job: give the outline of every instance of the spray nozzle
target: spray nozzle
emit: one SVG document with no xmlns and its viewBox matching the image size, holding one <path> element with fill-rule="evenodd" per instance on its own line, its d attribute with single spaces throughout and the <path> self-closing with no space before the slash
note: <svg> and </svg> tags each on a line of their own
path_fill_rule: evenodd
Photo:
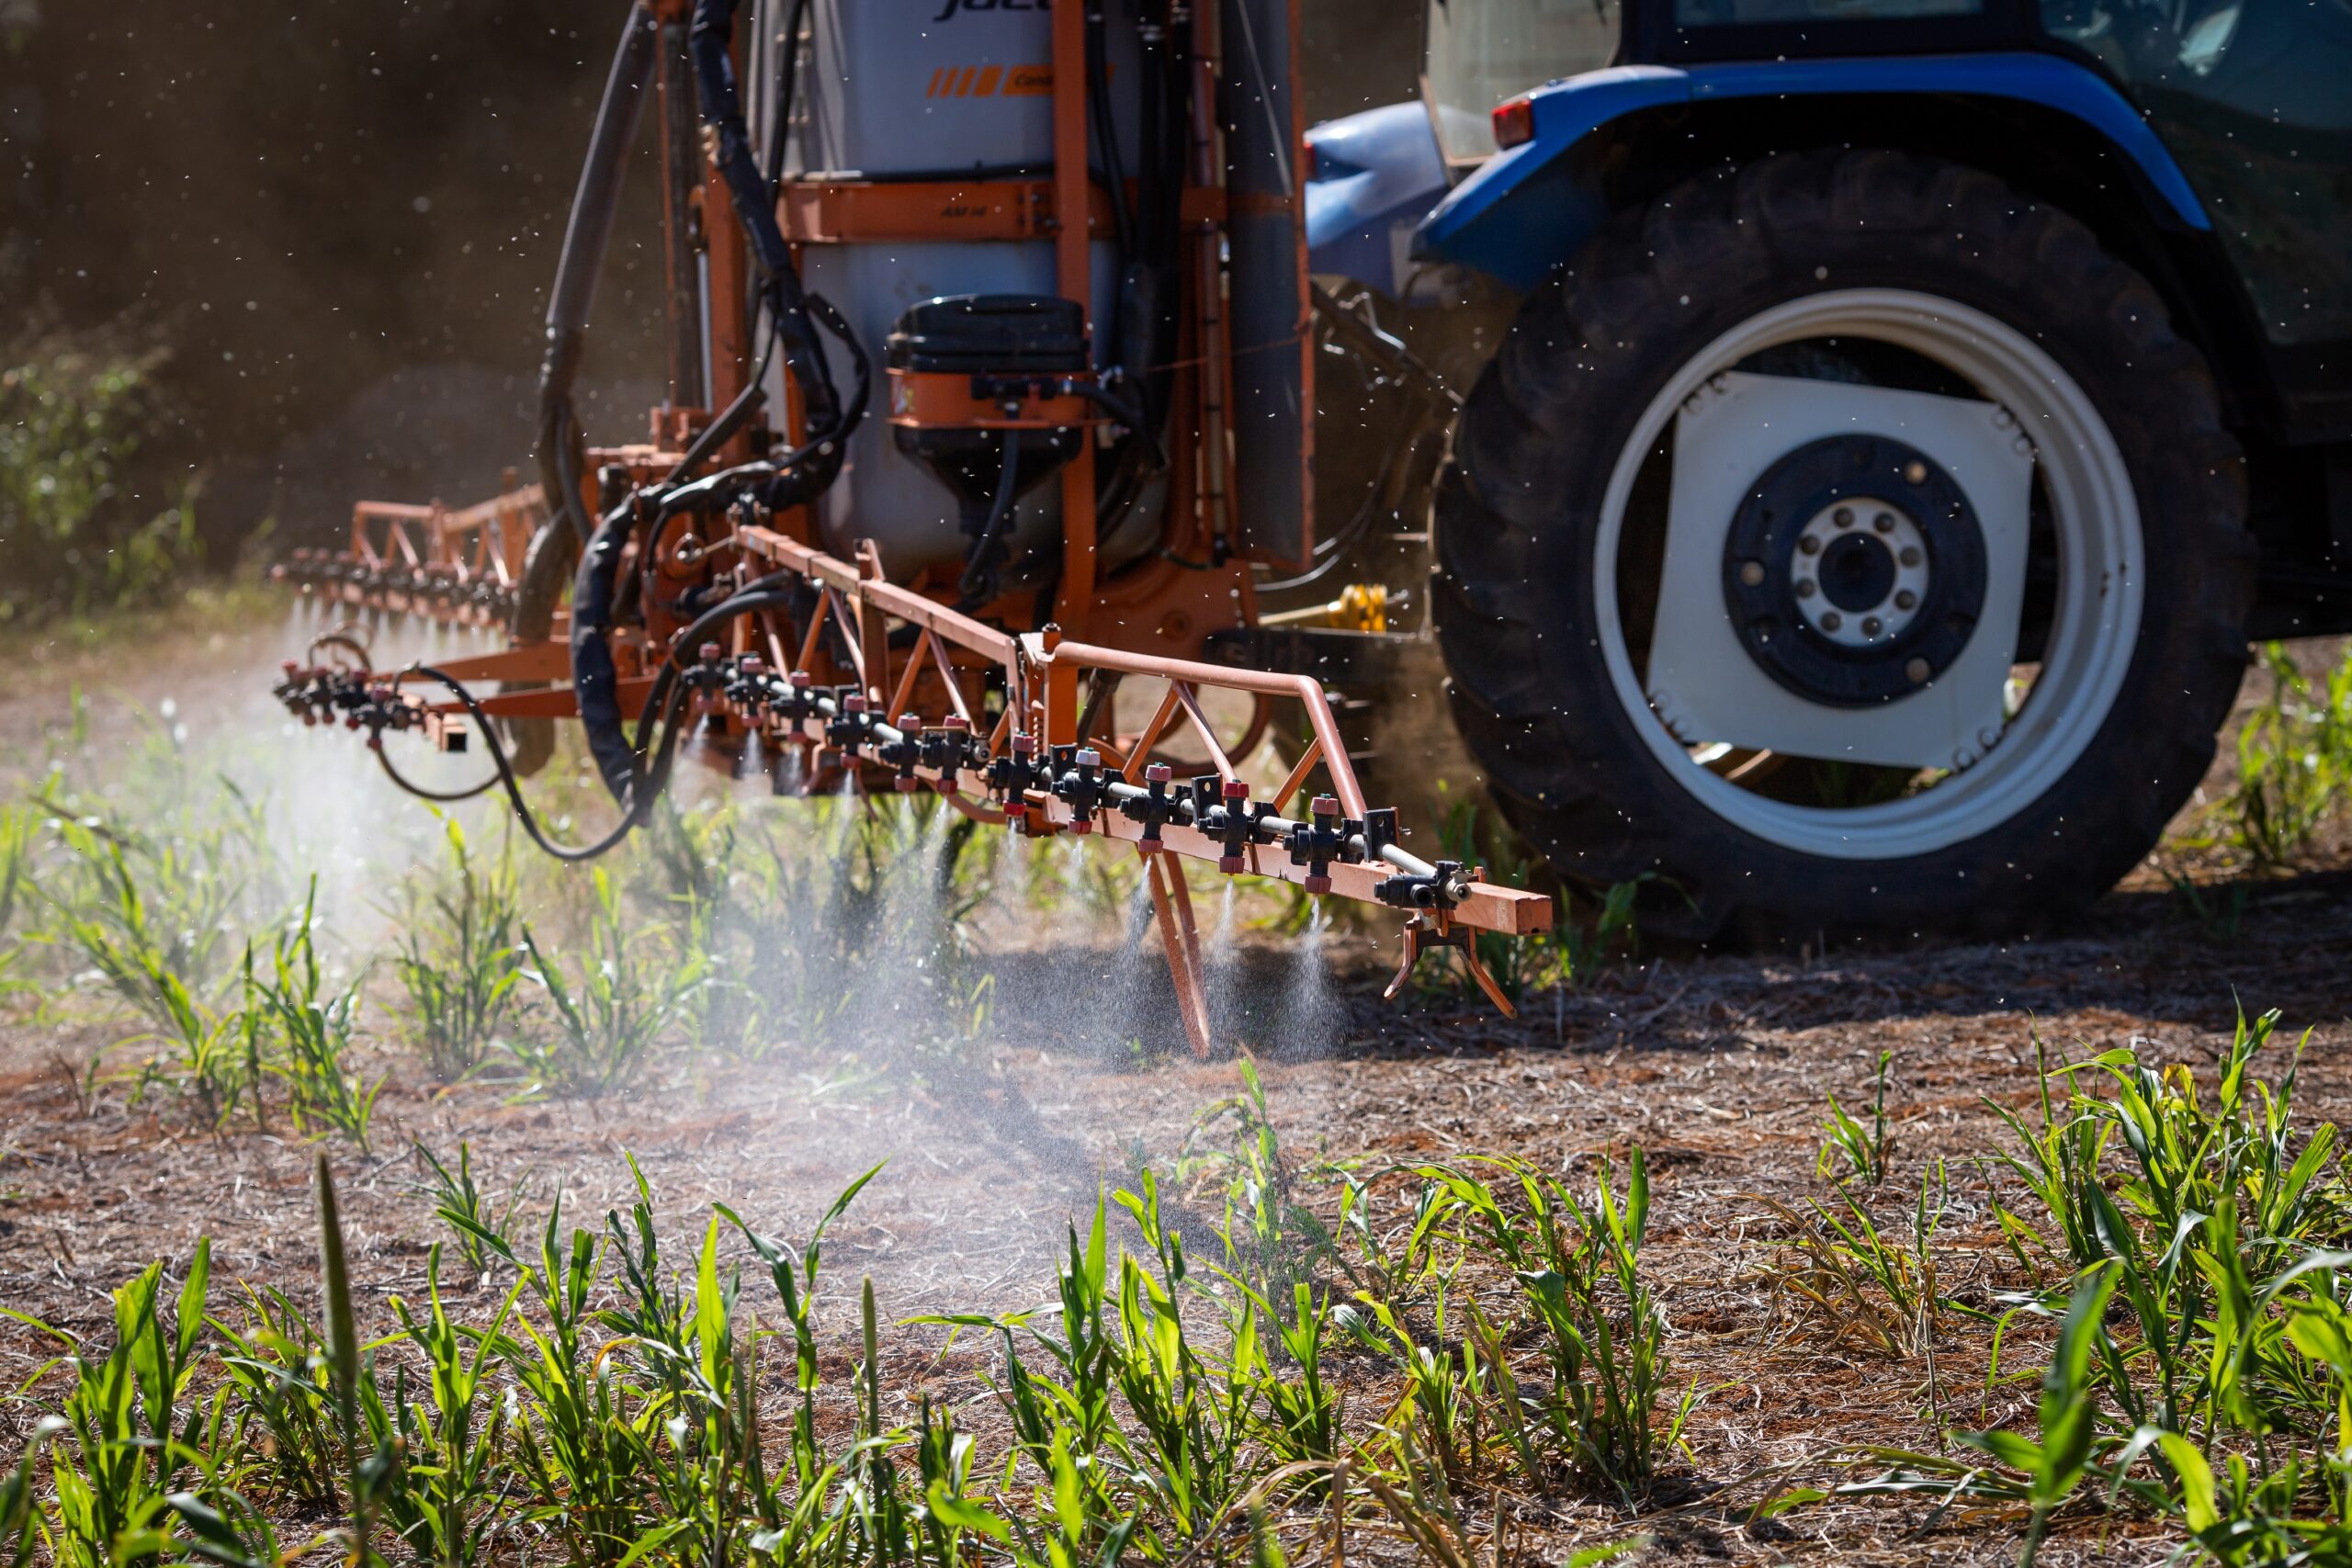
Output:
<svg viewBox="0 0 2352 1568">
<path fill-rule="evenodd" d="M 825 726 L 826 741 L 831 747 L 854 756 L 862 755 L 876 722 L 876 717 L 868 711 L 867 700 L 863 692 L 846 688 L 835 701 L 836 715 Z"/>
<path fill-rule="evenodd" d="M 1082 835 L 1093 831 L 1093 816 L 1107 791 L 1099 752 L 1092 748 L 1059 746 L 1053 749 L 1054 769 L 1052 793 L 1070 807 L 1072 813 L 1069 829 Z"/>
<path fill-rule="evenodd" d="M 1026 791 L 1049 786 L 1050 778 L 1035 764 L 1035 739 L 1026 731 L 1017 731 L 1011 737 L 1008 751 L 989 762 L 986 769 L 987 784 L 991 796 L 1001 801 L 1007 818 L 1017 822 L 1025 819 L 1028 813 Z"/>
<path fill-rule="evenodd" d="M 1170 821 L 1188 822 L 1192 815 L 1189 802 L 1183 795 L 1171 791 L 1172 771 L 1167 764 L 1152 763 L 1145 769 L 1145 788 L 1122 799 L 1118 808 L 1124 816 L 1142 825 L 1137 846 L 1147 852 L 1157 849 L 1162 844 L 1161 827 Z"/>
<path fill-rule="evenodd" d="M 1272 843 L 1271 830 L 1262 828 L 1262 820 L 1274 812 L 1271 804 L 1248 802 L 1248 785 L 1241 780 L 1208 775 L 1195 781 L 1193 790 L 1199 826 L 1222 842 L 1224 852 L 1217 863 L 1220 873 L 1234 874 L 1247 870 L 1246 850 L 1253 844 Z M 1196 804 L 1204 800 L 1214 802 L 1204 810 Z"/>
<path fill-rule="evenodd" d="M 1346 852 L 1347 839 L 1342 830 L 1338 800 L 1330 795 L 1317 795 L 1310 803 L 1311 822 L 1295 824 L 1289 829 L 1288 849 L 1291 863 L 1308 868 L 1303 884 L 1308 894 L 1319 896 L 1330 891 L 1329 862 Z"/>
</svg>

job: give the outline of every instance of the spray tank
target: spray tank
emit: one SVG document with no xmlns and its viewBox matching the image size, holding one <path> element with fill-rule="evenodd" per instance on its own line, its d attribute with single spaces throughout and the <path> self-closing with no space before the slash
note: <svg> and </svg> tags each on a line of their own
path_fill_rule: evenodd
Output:
<svg viewBox="0 0 2352 1568">
<path fill-rule="evenodd" d="M 899 341 L 920 355 L 946 330 L 971 329 L 956 355 L 974 375 L 1008 381 L 1030 373 L 1028 344 L 995 364 L 981 363 L 987 322 L 1035 318 L 1035 303 L 1057 294 L 1050 187 L 1054 144 L 1051 9 L 960 0 L 770 0 L 756 37 L 774 51 L 803 16 L 793 122 L 783 139 L 786 228 L 803 250 L 806 286 L 834 302 L 870 353 Z M 1107 572 L 1159 543 L 1161 487 L 1156 480 L 1157 432 L 1099 418 L 1096 400 L 1083 423 L 1038 424 L 1036 411 L 977 418 L 894 400 L 889 422 L 873 421 L 851 435 L 841 477 L 814 507 L 819 542 L 845 558 L 869 538 L 894 581 L 926 573 L 962 585 L 962 599 L 1042 582 L 1061 537 L 1061 487 L 1042 483 L 1046 454 L 1083 439 L 1099 446 L 1098 553 Z M 1141 389 L 1172 347 L 1173 289 L 1158 286 L 1175 260 L 1172 198 L 1182 180 L 1181 80 L 1159 31 L 1137 24 L 1138 6 L 1114 2 L 1090 15 L 1091 118 L 1092 333 L 1078 322 L 1086 360 L 1057 373 L 1111 389 L 1119 408 L 1142 421 L 1165 420 L 1166 407 L 1146 408 Z M 1027 428 L 1016 442 L 1016 495 L 993 538 L 977 536 L 972 485 L 987 491 L 978 520 L 994 502 L 1007 418 Z M 943 464 L 937 454 L 986 429 L 988 460 Z M 947 300 L 996 299 L 981 309 Z"/>
</svg>

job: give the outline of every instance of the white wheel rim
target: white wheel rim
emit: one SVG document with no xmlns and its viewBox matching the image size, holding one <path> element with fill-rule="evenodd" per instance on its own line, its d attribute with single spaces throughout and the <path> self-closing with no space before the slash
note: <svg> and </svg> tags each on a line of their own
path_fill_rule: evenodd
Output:
<svg viewBox="0 0 2352 1568">
<path fill-rule="evenodd" d="M 2056 784 L 2088 748 L 2112 707 L 2130 666 L 2142 615 L 2144 583 L 2139 510 L 2128 470 L 2103 418 L 2078 384 L 2030 339 L 2003 321 L 1955 301 L 1904 289 L 1849 289 L 1816 294 L 1764 310 L 1724 333 L 1683 366 L 1646 407 L 1611 474 L 1594 550 L 1596 622 L 1613 692 L 1645 744 L 1677 784 L 1725 821 L 1762 840 L 1802 853 L 1845 860 L 1892 860 L 1930 853 L 1983 835 L 2018 815 Z M 1617 595 L 1617 568 L 1627 505 L 1636 475 L 1681 403 L 1708 378 L 1761 350 L 1797 340 L 1857 336 L 1910 349 L 1969 380 L 1984 397 L 2007 408 L 2035 444 L 2037 465 L 2057 536 L 2059 581 L 2039 676 L 2027 701 L 1984 761 L 1903 799 L 1843 809 L 1796 805 L 1757 795 L 1700 765 L 1651 709 L 1626 644 Z"/>
</svg>

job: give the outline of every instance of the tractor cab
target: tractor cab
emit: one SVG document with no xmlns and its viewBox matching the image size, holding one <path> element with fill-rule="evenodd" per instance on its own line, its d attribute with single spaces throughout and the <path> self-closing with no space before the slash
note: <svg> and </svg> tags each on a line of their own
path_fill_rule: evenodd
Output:
<svg viewBox="0 0 2352 1568">
<path fill-rule="evenodd" d="M 1466 174 L 1498 152 L 1492 116 L 1497 106 L 1521 96 L 1550 81 L 1578 76 L 1613 64 L 1621 43 L 1622 14 L 1618 0 L 1429 0 L 1424 34 L 1422 96 L 1441 156 L 1449 169 Z"/>
</svg>

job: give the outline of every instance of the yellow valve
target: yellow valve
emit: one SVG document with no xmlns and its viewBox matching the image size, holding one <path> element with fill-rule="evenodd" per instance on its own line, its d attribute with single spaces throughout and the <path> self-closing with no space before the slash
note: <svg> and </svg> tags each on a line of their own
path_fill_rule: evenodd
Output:
<svg viewBox="0 0 2352 1568">
<path fill-rule="evenodd" d="M 1324 604 L 1261 615 L 1259 624 L 1269 626 L 1314 626 L 1378 634 L 1388 630 L 1387 609 L 1389 592 L 1384 584 L 1356 583 L 1345 586 L 1338 598 Z"/>
</svg>

